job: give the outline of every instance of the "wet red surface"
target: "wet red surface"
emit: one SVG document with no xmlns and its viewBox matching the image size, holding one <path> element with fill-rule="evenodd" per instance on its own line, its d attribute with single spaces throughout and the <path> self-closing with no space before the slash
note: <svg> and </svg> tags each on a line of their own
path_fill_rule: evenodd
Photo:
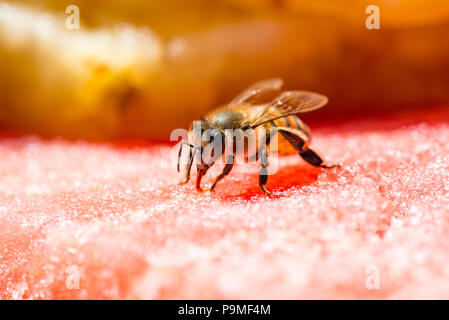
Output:
<svg viewBox="0 0 449 320">
<path fill-rule="evenodd" d="M 258 188 L 257 167 L 237 166 L 212 194 L 198 194 L 192 181 L 184 186 L 176 185 L 180 178 L 170 154 L 172 148 L 170 144 L 141 142 L 88 143 L 26 136 L 3 135 L 0 139 L 0 295 L 3 299 L 38 298 L 48 299 L 85 298 L 436 298 L 449 298 L 449 241 L 449 112 L 448 108 L 424 113 L 419 111 L 393 118 L 378 118 L 312 125 L 313 148 L 329 162 L 343 163 L 342 169 L 323 170 L 314 168 L 295 155 L 280 158 L 278 172 L 269 178 L 267 187 L 274 195 L 268 199 Z M 208 184 L 220 170 L 218 166 L 210 171 L 203 183 Z"/>
</svg>

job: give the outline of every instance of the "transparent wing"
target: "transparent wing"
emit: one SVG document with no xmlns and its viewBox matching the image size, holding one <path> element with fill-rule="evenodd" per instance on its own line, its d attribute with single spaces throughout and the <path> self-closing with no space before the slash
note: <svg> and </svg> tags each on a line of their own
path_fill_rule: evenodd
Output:
<svg viewBox="0 0 449 320">
<path fill-rule="evenodd" d="M 253 128 L 273 120 L 287 116 L 312 111 L 323 107 L 328 101 L 326 96 L 306 91 L 286 91 L 281 94 L 268 105 L 265 108 L 261 114 L 251 125 Z"/>
<path fill-rule="evenodd" d="M 271 102 L 275 98 L 279 95 L 281 88 L 283 84 L 283 80 L 277 78 L 261 81 L 254 84 L 250 87 L 241 93 L 234 99 L 232 100 L 231 104 L 242 103 L 247 103 L 255 105 L 260 104 Z"/>
</svg>

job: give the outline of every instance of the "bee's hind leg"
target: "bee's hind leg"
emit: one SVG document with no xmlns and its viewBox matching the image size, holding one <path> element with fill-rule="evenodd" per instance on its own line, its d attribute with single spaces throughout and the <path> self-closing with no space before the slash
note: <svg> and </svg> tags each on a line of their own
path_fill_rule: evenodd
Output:
<svg viewBox="0 0 449 320">
<path fill-rule="evenodd" d="M 303 151 L 299 152 L 299 154 L 304 160 L 313 165 L 317 167 L 326 168 L 342 167 L 341 166 L 340 164 L 329 165 L 323 164 L 323 161 L 320 156 L 318 156 L 312 149 L 308 149 Z"/>
<path fill-rule="evenodd" d="M 329 165 L 323 164 L 323 161 L 320 156 L 316 154 L 313 150 L 309 149 L 304 141 L 297 133 L 290 128 L 277 127 L 278 131 L 282 134 L 284 138 L 288 140 L 289 142 L 295 149 L 303 159 L 314 166 L 323 168 L 327 168 L 342 167 L 338 164 L 333 165 Z"/>
</svg>

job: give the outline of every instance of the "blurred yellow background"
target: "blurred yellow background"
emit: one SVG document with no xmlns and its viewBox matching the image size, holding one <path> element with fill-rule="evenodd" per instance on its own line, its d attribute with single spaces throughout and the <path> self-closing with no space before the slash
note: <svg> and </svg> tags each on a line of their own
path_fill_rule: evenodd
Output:
<svg viewBox="0 0 449 320">
<path fill-rule="evenodd" d="M 39 1 L 24 0 L 0 2 L 0 123 L 3 127 L 53 136 L 59 135 L 92 139 L 126 136 L 142 136 L 166 141 L 174 128 L 185 127 L 204 112 L 226 102 L 253 82 L 270 77 L 280 77 L 285 80 L 286 88 L 316 91 L 328 95 L 330 105 L 313 116 L 321 118 L 372 113 L 390 114 L 396 110 L 407 110 L 413 107 L 427 107 L 449 102 L 449 2 L 442 0 L 419 1 L 415 0 L 365 1 L 297 0 L 227 0 L 117 1 L 57 0 Z M 66 7 L 75 4 L 80 10 L 80 30 L 69 30 L 66 26 Z M 367 30 L 365 22 L 369 14 L 365 13 L 367 5 L 378 5 L 380 15 L 380 29 Z"/>
</svg>

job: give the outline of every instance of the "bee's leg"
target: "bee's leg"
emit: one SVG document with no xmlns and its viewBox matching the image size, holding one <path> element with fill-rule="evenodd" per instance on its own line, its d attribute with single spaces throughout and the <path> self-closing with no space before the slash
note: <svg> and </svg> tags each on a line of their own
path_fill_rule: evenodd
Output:
<svg viewBox="0 0 449 320">
<path fill-rule="evenodd" d="M 265 187 L 266 184 L 268 179 L 268 172 L 267 168 L 268 164 L 267 150 L 266 146 L 265 146 L 261 148 L 261 152 L 260 156 L 261 166 L 262 166 L 259 173 L 259 185 L 261 189 L 267 196 L 271 196 L 271 194 Z"/>
<path fill-rule="evenodd" d="M 267 190 L 266 190 L 265 186 L 267 182 L 268 178 L 268 171 L 266 165 L 262 165 L 262 168 L 260 169 L 259 176 L 259 184 L 261 189 L 267 196 L 271 196 L 271 193 Z"/>
<path fill-rule="evenodd" d="M 293 130 L 290 128 L 277 127 L 277 129 L 282 135 L 293 147 L 299 154 L 307 148 L 306 144 L 303 138 L 298 135 L 301 134 L 296 131 L 298 130 Z"/>
<path fill-rule="evenodd" d="M 201 181 L 202 179 L 205 175 L 209 167 L 203 168 L 199 168 L 198 166 L 197 170 L 196 185 L 196 190 L 199 192 L 206 192 L 210 190 L 200 188 L 201 187 Z"/>
<path fill-rule="evenodd" d="M 214 189 L 217 183 L 222 179 L 229 174 L 233 167 L 234 163 L 234 157 L 233 155 L 226 157 L 226 163 L 221 174 L 218 175 L 215 180 L 210 189 L 210 191 L 214 191 Z"/>
<path fill-rule="evenodd" d="M 304 160 L 313 165 L 317 167 L 326 168 L 340 167 L 340 165 L 329 165 L 323 164 L 323 160 L 313 150 L 309 149 L 307 145 L 303 139 L 296 133 L 296 131 L 289 128 L 284 128 L 278 127 L 277 129 L 290 144 L 297 150 L 299 154 Z"/>
<path fill-rule="evenodd" d="M 329 165 L 323 164 L 323 160 L 311 149 L 308 149 L 299 153 L 302 158 L 309 163 L 317 167 L 326 168 L 330 168 L 338 167 L 342 166 L 338 164 L 333 165 Z"/>
</svg>

